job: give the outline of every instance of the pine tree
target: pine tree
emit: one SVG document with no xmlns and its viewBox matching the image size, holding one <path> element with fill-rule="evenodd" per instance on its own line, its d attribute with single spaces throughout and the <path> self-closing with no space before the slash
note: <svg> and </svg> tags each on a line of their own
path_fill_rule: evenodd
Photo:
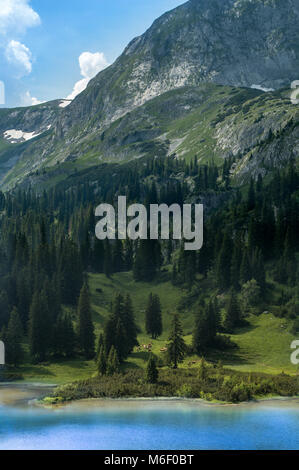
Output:
<svg viewBox="0 0 299 470">
<path fill-rule="evenodd" d="M 155 277 L 161 263 L 159 247 L 159 242 L 156 240 L 141 240 L 138 245 L 136 252 L 133 269 L 134 279 L 137 281 L 151 282 Z"/>
<path fill-rule="evenodd" d="M 7 326 L 9 319 L 9 301 L 7 293 L 5 291 L 1 290 L 0 293 L 0 330 L 4 327 L 2 326 Z"/>
<path fill-rule="evenodd" d="M 100 334 L 98 338 L 98 340 L 96 350 L 96 358 L 98 358 L 99 357 L 100 351 L 103 346 L 104 350 L 104 353 L 106 350 L 104 336 L 103 334 Z"/>
<path fill-rule="evenodd" d="M 200 355 L 204 352 L 205 352 L 208 346 L 209 341 L 206 333 L 207 329 L 207 323 L 206 310 L 204 309 L 205 310 L 197 314 L 195 321 L 195 327 L 193 333 L 192 341 L 193 349 L 196 353 L 196 354 Z"/>
<path fill-rule="evenodd" d="M 118 361 L 123 362 L 128 356 L 130 348 L 128 338 L 124 324 L 120 317 L 118 319 L 116 325 L 114 340 L 114 346 L 117 353 Z"/>
<path fill-rule="evenodd" d="M 175 261 L 172 266 L 172 272 L 171 281 L 174 286 L 177 284 L 178 273 L 177 272 L 177 265 Z"/>
<path fill-rule="evenodd" d="M 125 327 L 128 344 L 127 345 L 129 353 L 133 352 L 134 347 L 139 345 L 137 338 L 138 330 L 135 320 L 133 306 L 131 298 L 129 294 L 128 293 L 124 300 L 124 304 L 123 323 Z"/>
<path fill-rule="evenodd" d="M 92 316 L 90 304 L 89 293 L 88 285 L 85 283 L 81 290 L 78 306 L 78 335 L 79 345 L 80 349 L 87 359 L 93 359 L 95 352 L 95 343 L 94 326 L 92 320 Z"/>
<path fill-rule="evenodd" d="M 186 351 L 186 345 L 183 336 L 183 331 L 180 319 L 178 314 L 174 314 L 170 330 L 169 340 L 168 347 L 168 357 L 169 363 L 174 366 L 172 368 L 177 369 L 179 362 L 183 361 Z"/>
<path fill-rule="evenodd" d="M 240 278 L 241 284 L 244 284 L 250 280 L 251 280 L 252 276 L 252 272 L 250 263 L 248 250 L 246 249 L 243 254 L 240 271 Z"/>
<path fill-rule="evenodd" d="M 200 381 L 204 382 L 207 378 L 208 374 L 208 370 L 206 362 L 204 358 L 202 358 L 200 362 L 200 364 L 198 372 L 198 376 Z"/>
<path fill-rule="evenodd" d="M 240 276 L 241 256 L 241 250 L 240 243 L 235 243 L 232 257 L 231 268 L 231 285 L 235 290 L 239 290 L 240 288 Z"/>
<path fill-rule="evenodd" d="M 107 374 L 111 376 L 112 375 L 119 373 L 119 369 L 120 365 L 117 352 L 114 346 L 112 346 L 109 353 L 107 363 Z"/>
<path fill-rule="evenodd" d="M 241 311 L 237 297 L 237 296 L 234 290 L 232 289 L 230 293 L 228 304 L 225 314 L 224 327 L 226 331 L 231 332 L 232 332 L 235 327 L 240 325 L 241 321 Z"/>
<path fill-rule="evenodd" d="M 56 355 L 62 357 L 64 356 L 69 358 L 74 356 L 75 350 L 76 339 L 72 321 L 70 315 L 64 313 L 60 313 L 56 321 L 54 328 L 53 343 L 52 348 Z"/>
<path fill-rule="evenodd" d="M 24 357 L 24 354 L 22 346 L 23 333 L 22 324 L 18 312 L 16 308 L 14 308 L 11 313 L 10 318 L 5 336 L 6 356 L 6 362 L 16 367 L 21 363 Z"/>
<path fill-rule="evenodd" d="M 232 245 L 230 236 L 227 231 L 224 236 L 220 252 L 218 258 L 216 269 L 217 286 L 221 289 L 226 289 L 230 286 L 231 278 L 230 280 L 231 272 L 231 259 Z"/>
<path fill-rule="evenodd" d="M 154 295 L 151 293 L 149 297 L 146 312 L 146 330 L 147 334 L 151 335 L 153 339 L 157 339 L 158 336 L 161 336 L 163 330 L 162 323 L 162 317 L 160 300 L 158 295 Z"/>
<path fill-rule="evenodd" d="M 51 323 L 49 317 L 48 307 L 47 300 L 46 296 L 44 292 L 39 293 L 38 291 L 35 291 L 32 301 L 30 309 L 29 324 L 29 340 L 30 350 L 31 356 L 34 362 L 41 362 L 45 360 L 49 351 L 49 331 L 51 331 Z"/>
<path fill-rule="evenodd" d="M 101 346 L 97 360 L 97 366 L 98 372 L 100 376 L 104 376 L 106 374 L 107 370 L 107 364 L 105 351 L 103 346 Z"/>
<path fill-rule="evenodd" d="M 158 380 L 159 373 L 157 368 L 156 359 L 151 353 L 149 360 L 147 364 L 146 371 L 146 382 L 150 384 L 156 384 Z"/>
</svg>

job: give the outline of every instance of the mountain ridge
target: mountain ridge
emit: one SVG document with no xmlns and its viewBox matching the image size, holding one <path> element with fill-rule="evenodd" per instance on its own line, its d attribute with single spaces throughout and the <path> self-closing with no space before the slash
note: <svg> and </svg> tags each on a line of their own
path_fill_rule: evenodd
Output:
<svg viewBox="0 0 299 470">
<path fill-rule="evenodd" d="M 178 91 L 186 87 L 200 87 L 205 83 L 234 87 L 255 87 L 279 89 L 288 86 L 296 79 L 299 68 L 299 0 L 209 0 L 191 0 L 158 18 L 144 34 L 132 40 L 114 63 L 91 80 L 87 88 L 66 107 L 50 111 L 45 129 L 43 115 L 38 123 L 25 121 L 19 124 L 20 130 L 10 124 L 10 129 L 39 133 L 38 139 L 16 145 L 11 143 L 9 149 L 3 138 L 8 129 L 1 128 L 1 117 L 5 112 L 0 109 L 0 130 L 2 137 L 0 144 L 0 168 L 3 188 L 17 184 L 34 171 L 59 163 L 72 161 L 81 164 L 95 164 L 100 161 L 118 160 L 119 150 L 112 144 L 108 150 L 97 144 L 118 121 L 131 113 L 137 114 L 144 105 L 172 91 Z M 284 113 L 288 114 L 288 104 L 283 110 L 283 100 L 279 103 L 281 127 L 285 124 Z M 263 128 L 264 121 L 261 116 L 258 133 L 262 136 L 271 129 L 267 125 Z M 221 121 L 220 109 L 217 132 L 221 140 Z M 228 152 L 220 147 L 217 158 L 225 156 Z M 128 129 L 128 137 L 123 141 L 128 143 L 135 129 Z M 199 142 L 195 153 L 200 153 L 204 142 Z M 159 131 L 151 129 L 152 135 L 160 136 Z M 222 120 L 227 125 L 227 109 Z M 143 140 L 147 142 L 149 134 L 147 129 Z M 187 98 L 186 106 L 190 106 L 190 115 L 193 110 Z M 137 158 L 141 153 L 137 153 L 127 158 Z M 148 117 L 154 128 L 154 118 Z M 92 146 L 96 149 L 93 153 L 88 151 Z M 31 107 L 24 117 L 33 112 Z M 272 130 L 278 131 L 275 122 Z M 235 146 L 242 146 L 239 141 Z"/>
</svg>

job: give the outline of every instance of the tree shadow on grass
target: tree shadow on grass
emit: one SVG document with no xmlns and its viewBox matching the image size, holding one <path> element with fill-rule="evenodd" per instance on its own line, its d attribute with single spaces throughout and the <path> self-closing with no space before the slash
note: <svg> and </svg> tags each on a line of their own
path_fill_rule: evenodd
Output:
<svg viewBox="0 0 299 470">
<path fill-rule="evenodd" d="M 130 359 L 137 360 L 135 359 L 142 361 L 146 364 L 148 361 L 149 357 L 149 353 L 145 351 L 140 351 L 142 352 L 134 352 L 130 355 Z M 134 362 L 125 362 L 124 365 L 125 369 L 143 369 L 143 368 Z"/>
<path fill-rule="evenodd" d="M 20 372 L 24 374 L 28 374 L 31 373 L 35 375 L 33 376 L 54 376 L 56 375 L 45 366 L 41 365 L 33 365 L 31 366 L 22 366 L 20 369 L 16 369 L 17 372 L 17 370 Z"/>
<path fill-rule="evenodd" d="M 248 333 L 253 331 L 258 328 L 257 327 L 256 325 L 252 325 L 251 323 L 247 323 L 247 324 L 243 326 L 238 328 L 234 331 L 234 335 L 240 335 Z"/>
</svg>

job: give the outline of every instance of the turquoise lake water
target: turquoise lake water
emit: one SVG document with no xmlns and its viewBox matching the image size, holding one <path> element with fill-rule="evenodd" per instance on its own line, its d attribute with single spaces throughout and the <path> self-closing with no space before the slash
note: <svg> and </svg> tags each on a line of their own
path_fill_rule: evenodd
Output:
<svg viewBox="0 0 299 470">
<path fill-rule="evenodd" d="M 1 404 L 1 390 L 0 393 L 0 449 L 29 449 L 128 450 L 132 449 L 143 450 L 226 449 L 249 450 L 253 449 L 268 450 L 299 450 L 299 400 L 289 401 L 275 401 L 237 406 L 215 406 L 185 401 L 117 401 L 85 402 L 56 409 L 44 409 L 28 405 L 28 400 L 21 400 L 13 405 Z"/>
</svg>

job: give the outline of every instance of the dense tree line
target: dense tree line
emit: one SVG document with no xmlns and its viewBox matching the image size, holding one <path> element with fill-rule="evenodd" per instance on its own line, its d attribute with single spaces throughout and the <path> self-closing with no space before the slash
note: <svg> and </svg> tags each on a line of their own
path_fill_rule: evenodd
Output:
<svg viewBox="0 0 299 470">
<path fill-rule="evenodd" d="M 294 161 L 287 168 L 275 171 L 273 177 L 266 181 L 261 178 L 250 180 L 246 191 L 233 187 L 230 170 L 235 159 L 225 160 L 222 167 L 218 167 L 212 162 L 208 165 L 199 165 L 196 157 L 188 163 L 175 157 L 165 158 L 149 158 L 142 164 L 134 162 L 122 166 L 102 165 L 94 170 L 93 180 L 89 171 L 78 172 L 67 182 L 60 183 L 50 190 L 39 193 L 30 188 L 0 195 L 1 231 L 0 254 L 0 329 L 3 337 L 12 338 L 12 329 L 17 330 L 18 345 L 28 339 L 32 361 L 42 361 L 51 356 L 72 357 L 79 353 L 90 359 L 95 355 L 94 335 L 88 287 L 85 281 L 85 272 L 105 273 L 108 278 L 119 272 L 132 270 L 136 281 L 151 281 L 161 274 L 164 265 L 172 265 L 172 284 L 190 291 L 200 282 L 208 280 L 218 294 L 225 294 L 227 298 L 224 317 L 220 319 L 219 309 L 213 300 L 199 306 L 195 323 L 194 344 L 199 353 L 217 341 L 217 334 L 222 331 L 230 332 L 242 324 L 244 307 L 240 305 L 240 298 L 249 304 L 267 291 L 267 277 L 273 279 L 282 286 L 296 288 L 299 278 L 298 260 L 299 202 L 298 197 L 299 173 Z M 205 219 L 203 248 L 197 253 L 187 252 L 178 242 L 156 241 L 100 241 L 95 238 L 95 206 L 102 202 L 114 203 L 119 195 L 127 195 L 128 203 L 139 202 L 148 205 L 153 203 L 180 204 L 205 198 L 217 201 L 209 209 Z M 130 299 L 119 296 L 108 324 L 118 333 L 114 338 L 109 337 L 110 328 L 106 328 L 102 345 L 98 348 L 97 357 L 102 352 L 102 368 L 110 362 L 115 364 L 114 368 L 126 358 L 136 344 L 137 332 Z M 162 334 L 161 312 L 153 297 L 147 311 L 146 332 L 155 338 Z M 282 294 L 279 301 L 282 311 L 287 303 L 295 321 L 299 314 L 297 297 L 290 299 Z M 17 351 L 9 353 L 12 363 L 22 361 L 22 347 Z"/>
</svg>

